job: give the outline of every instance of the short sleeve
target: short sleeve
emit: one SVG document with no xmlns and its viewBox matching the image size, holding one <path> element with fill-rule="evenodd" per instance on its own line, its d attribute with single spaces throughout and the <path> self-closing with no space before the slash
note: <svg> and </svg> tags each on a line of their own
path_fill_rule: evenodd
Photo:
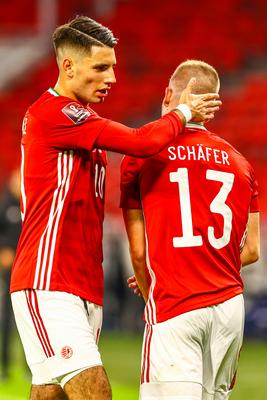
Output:
<svg viewBox="0 0 267 400">
<path fill-rule="evenodd" d="M 255 212 L 259 212 L 259 208 L 258 193 L 258 183 L 256 179 L 254 177 L 253 184 L 252 193 L 250 207 L 250 211 L 251 213 Z"/>
<path fill-rule="evenodd" d="M 121 176 L 120 187 L 121 191 L 120 202 L 120 207 L 130 209 L 141 209 L 142 207 L 140 192 L 139 180 L 139 176 L 140 170 L 144 161 L 140 159 L 132 157 L 125 156 L 122 161 L 121 166 Z"/>
<path fill-rule="evenodd" d="M 35 115 L 40 122 L 40 125 L 45 142 L 54 147 L 65 148 L 83 148 L 89 150 L 93 148 L 96 139 L 101 132 L 111 121 L 100 117 L 89 107 L 85 107 L 81 104 L 65 97 L 59 96 L 45 102 L 40 108 L 35 111 Z"/>
</svg>

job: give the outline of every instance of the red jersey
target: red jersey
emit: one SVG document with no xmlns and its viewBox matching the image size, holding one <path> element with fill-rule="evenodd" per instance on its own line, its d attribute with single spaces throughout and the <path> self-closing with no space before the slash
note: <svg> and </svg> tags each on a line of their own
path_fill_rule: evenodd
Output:
<svg viewBox="0 0 267 400">
<path fill-rule="evenodd" d="M 166 126 L 168 133 L 163 141 L 169 141 L 183 129 L 180 120 L 173 112 L 166 120 L 161 119 L 136 130 L 100 117 L 91 109 L 78 102 L 57 94 L 53 89 L 49 89 L 29 108 L 23 122 L 21 184 L 21 208 L 23 223 L 22 230 L 12 270 L 11 285 L 11 292 L 31 288 L 43 290 L 53 290 L 69 292 L 98 304 L 102 304 L 103 292 L 102 247 L 102 229 L 104 210 L 106 155 L 103 149 L 109 149 L 142 156 L 149 155 L 152 146 L 152 152 L 159 151 L 158 145 L 162 138 L 157 135 L 162 124 Z M 146 149 L 140 146 L 141 139 L 145 139 Z M 156 134 L 157 142 L 150 140 Z"/>
<path fill-rule="evenodd" d="M 240 274 L 240 248 L 244 239 L 249 212 L 258 212 L 257 187 L 252 168 L 245 158 L 228 143 L 219 137 L 208 131 L 201 125 L 189 124 L 183 134 L 157 155 L 146 160 L 124 157 L 121 169 L 121 207 L 131 209 L 143 207 L 147 241 L 147 267 L 150 279 L 149 297 L 145 310 L 145 321 L 150 324 L 163 321 L 188 311 L 220 303 L 242 292 L 243 286 Z"/>
</svg>

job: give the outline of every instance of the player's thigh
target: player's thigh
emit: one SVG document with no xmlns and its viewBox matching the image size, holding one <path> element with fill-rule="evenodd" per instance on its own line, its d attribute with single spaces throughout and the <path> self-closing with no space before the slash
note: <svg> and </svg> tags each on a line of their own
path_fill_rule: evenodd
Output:
<svg viewBox="0 0 267 400">
<path fill-rule="evenodd" d="M 108 378 L 104 369 L 102 366 L 97 366 L 83 371 L 74 377 L 65 384 L 64 390 L 67 395 L 69 400 L 111 400 L 112 396 L 111 387 Z"/>
<path fill-rule="evenodd" d="M 89 318 L 84 302 L 78 297 L 68 293 L 28 290 L 12 293 L 12 302 L 17 325 L 24 348 L 28 364 L 32 372 L 33 378 L 32 383 L 38 385 L 59 382 L 62 376 L 66 376 L 72 372 L 102 364 L 96 341 L 97 341 L 96 334 L 100 330 L 101 326 L 92 326 L 92 320 L 101 325 L 101 317 Z M 95 306 L 96 310 L 90 309 L 90 313 L 102 314 L 102 308 Z"/>
<path fill-rule="evenodd" d="M 62 389 L 61 386 L 56 384 L 51 384 L 53 385 L 32 385 L 31 390 L 30 396 L 30 400 L 68 400 L 66 395 Z"/>
<path fill-rule="evenodd" d="M 142 353 L 141 379 L 140 396 L 141 400 L 150 399 L 162 399 L 181 398 L 178 396 L 187 396 L 188 399 L 201 399 L 202 387 L 202 347 L 203 333 L 206 329 L 208 319 L 206 308 L 185 313 L 169 320 L 152 326 L 147 325 L 145 329 Z"/>
<path fill-rule="evenodd" d="M 238 295 L 227 301 L 216 306 L 212 307 L 212 326 L 209 340 L 204 350 L 203 369 L 203 381 L 204 391 L 203 400 L 210 400 L 209 394 L 214 396 L 214 400 L 227 400 L 231 393 L 234 384 L 238 361 L 243 339 L 244 319 L 244 303 L 242 295 Z"/>
</svg>

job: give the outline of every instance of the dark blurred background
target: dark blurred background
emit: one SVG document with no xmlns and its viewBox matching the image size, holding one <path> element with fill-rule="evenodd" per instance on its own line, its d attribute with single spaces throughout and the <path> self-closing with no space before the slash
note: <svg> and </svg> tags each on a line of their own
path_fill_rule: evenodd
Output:
<svg viewBox="0 0 267 400">
<path fill-rule="evenodd" d="M 210 0 L 195 1 L 163 0 L 0 0 L 0 186 L 3 221 L 0 236 L 6 238 L 5 224 L 18 224 L 14 203 L 6 204 L 11 192 L 10 185 L 20 161 L 20 143 L 22 119 L 27 108 L 44 91 L 55 84 L 57 77 L 57 69 L 51 43 L 51 34 L 57 25 L 64 23 L 78 15 L 87 15 L 110 27 L 119 41 L 116 51 L 117 57 L 116 75 L 117 81 L 105 103 L 94 108 L 101 116 L 117 120 L 132 126 L 137 126 L 159 116 L 162 97 L 170 75 L 179 63 L 189 58 L 200 59 L 213 65 L 220 73 L 222 108 L 208 128 L 231 142 L 254 166 L 259 183 L 262 227 L 262 256 L 258 263 L 243 270 L 247 310 L 246 337 L 267 339 L 267 271 L 266 260 L 267 238 L 267 25 L 267 4 L 265 0 L 225 0 L 221 2 Z M 119 207 L 119 169 L 122 156 L 110 153 L 107 179 L 105 237 L 104 243 L 106 283 L 104 329 L 111 331 L 141 332 L 143 328 L 142 315 L 143 302 L 132 296 L 126 286 L 126 279 L 131 273 L 127 243 Z M 0 261 L 1 279 L 0 283 L 1 327 L 6 319 L 4 301 L 7 285 L 6 271 L 11 255 L 4 253 L 4 259 Z"/>
</svg>

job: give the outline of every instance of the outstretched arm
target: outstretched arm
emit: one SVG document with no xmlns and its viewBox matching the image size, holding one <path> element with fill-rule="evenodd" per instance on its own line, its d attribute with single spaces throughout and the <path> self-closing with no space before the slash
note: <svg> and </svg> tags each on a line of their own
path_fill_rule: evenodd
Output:
<svg viewBox="0 0 267 400">
<path fill-rule="evenodd" d="M 131 128 L 117 122 L 111 121 L 106 125 L 97 138 L 94 145 L 99 149 L 117 152 L 128 155 L 142 158 L 151 156 L 159 152 L 169 143 L 174 140 L 179 133 L 183 131 L 184 125 L 176 114 L 173 112 L 157 120 L 147 124 L 139 128 Z"/>
<path fill-rule="evenodd" d="M 241 251 L 241 256 L 240 254 L 241 262 L 241 266 L 245 266 L 255 262 L 259 259 L 260 253 L 260 240 L 259 217 L 259 212 L 255 212 L 249 214 L 247 229 L 247 233 L 244 245 Z"/>
<path fill-rule="evenodd" d="M 219 100 L 219 95 L 215 93 L 199 95 L 192 94 L 195 82 L 195 78 L 192 78 L 182 93 L 181 98 L 183 103 L 189 112 L 184 113 L 176 109 L 155 121 L 135 129 L 131 128 L 119 123 L 111 121 L 106 125 L 96 140 L 95 147 L 106 150 L 117 152 L 136 157 L 147 157 L 158 153 L 178 135 L 183 129 L 187 121 L 193 118 L 199 121 L 207 121 L 213 118 L 214 114 L 218 110 L 221 103 Z"/>
<path fill-rule="evenodd" d="M 131 259 L 137 283 L 145 301 L 147 301 L 148 297 L 148 282 L 146 274 L 146 254 L 145 231 L 145 226 L 144 224 L 143 213 L 141 209 L 123 209 L 123 214 L 124 220 L 129 242 L 130 252 Z"/>
</svg>

